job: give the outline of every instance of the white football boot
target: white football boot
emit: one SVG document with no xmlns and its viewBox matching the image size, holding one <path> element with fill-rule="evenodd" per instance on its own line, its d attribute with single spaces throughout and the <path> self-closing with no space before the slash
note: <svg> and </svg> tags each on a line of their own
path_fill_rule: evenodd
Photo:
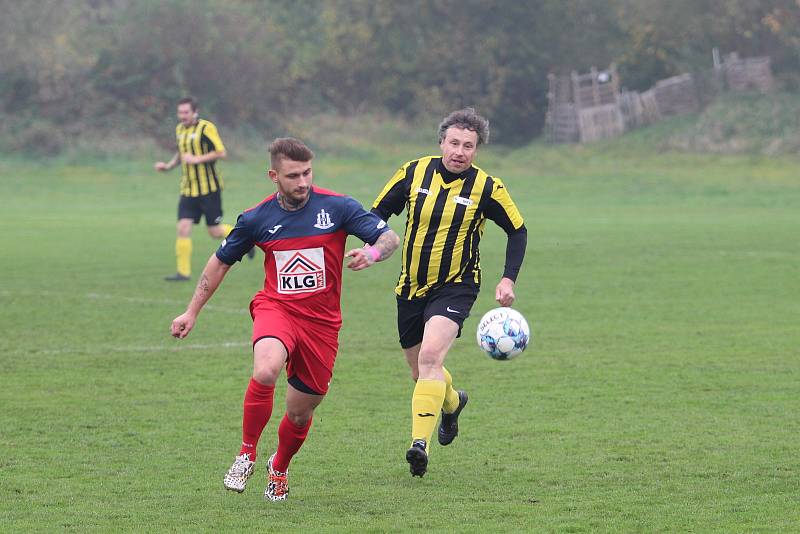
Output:
<svg viewBox="0 0 800 534">
<path fill-rule="evenodd" d="M 244 491 L 248 480 L 254 471 L 254 466 L 255 462 L 250 461 L 250 455 L 246 453 L 236 457 L 234 462 L 224 477 L 224 487 L 228 490 L 234 491 L 240 493 Z"/>
</svg>

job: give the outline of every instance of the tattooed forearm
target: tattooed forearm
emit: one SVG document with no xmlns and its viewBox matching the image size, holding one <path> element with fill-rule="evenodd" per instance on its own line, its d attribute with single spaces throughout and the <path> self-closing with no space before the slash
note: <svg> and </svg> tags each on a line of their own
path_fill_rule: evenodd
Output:
<svg viewBox="0 0 800 534">
<path fill-rule="evenodd" d="M 230 268 L 230 266 L 223 263 L 218 260 L 215 255 L 212 255 L 199 280 L 189 306 L 189 310 L 197 314 L 211 297 Z"/>
<path fill-rule="evenodd" d="M 196 300 L 205 303 L 209 295 L 210 289 L 208 277 L 204 270 L 194 292 L 193 300 Z"/>
<path fill-rule="evenodd" d="M 382 261 L 390 257 L 400 244 L 400 240 L 398 235 L 393 230 L 389 230 L 381 235 L 375 243 L 371 246 L 380 252 L 380 259 L 377 261 Z"/>
<path fill-rule="evenodd" d="M 203 272 L 197 288 L 200 292 L 201 290 L 203 294 L 207 294 L 210 290 L 208 278 L 207 273 Z"/>
</svg>

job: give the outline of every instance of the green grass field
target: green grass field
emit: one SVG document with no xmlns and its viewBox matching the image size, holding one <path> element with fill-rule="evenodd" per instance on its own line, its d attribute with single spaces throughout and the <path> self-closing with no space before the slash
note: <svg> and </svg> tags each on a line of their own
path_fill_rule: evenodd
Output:
<svg viewBox="0 0 800 534">
<path fill-rule="evenodd" d="M 221 478 L 239 447 L 242 397 L 251 369 L 249 299 L 263 282 L 260 262 L 237 264 L 207 307 L 190 337 L 179 342 L 168 336 L 169 321 L 183 309 L 194 285 L 169 285 L 160 278 L 174 271 L 173 248 L 178 176 L 152 173 L 150 160 L 33 161 L 0 158 L 0 189 L 4 210 L 0 263 L 0 531 L 245 531 L 787 532 L 800 530 L 800 327 L 800 172 L 797 160 L 651 153 L 638 145 L 607 144 L 589 148 L 532 148 L 481 153 L 478 164 L 504 178 L 526 219 L 529 232 L 528 256 L 517 286 L 517 308 L 526 315 L 534 333 L 534 345 L 516 361 L 495 363 L 477 351 L 473 333 L 480 315 L 493 306 L 492 291 L 502 269 L 504 238 L 495 226 L 488 229 L 483 242 L 484 290 L 447 361 L 458 386 L 469 390 L 471 401 L 461 418 L 461 434 L 451 447 L 433 447 L 428 475 L 412 480 L 403 457 L 409 439 L 411 381 L 396 340 L 393 288 L 399 268 L 399 256 L 361 273 L 345 272 L 341 350 L 330 394 L 319 409 L 308 440 L 290 468 L 290 500 L 276 504 L 263 501 L 263 461 L 274 448 L 286 384 L 280 382 L 273 417 L 261 441 L 258 474 L 243 495 L 224 492 Z M 320 153 L 315 169 L 316 182 L 369 202 L 399 164 L 424 153 L 414 148 L 383 151 L 354 147 L 350 153 Z M 225 163 L 227 221 L 271 192 L 261 156 L 252 155 Z M 195 275 L 216 245 L 199 226 L 194 233 Z"/>
</svg>

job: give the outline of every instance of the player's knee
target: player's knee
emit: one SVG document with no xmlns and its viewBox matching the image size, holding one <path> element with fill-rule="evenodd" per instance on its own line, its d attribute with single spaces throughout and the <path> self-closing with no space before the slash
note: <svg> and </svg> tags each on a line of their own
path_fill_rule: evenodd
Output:
<svg viewBox="0 0 800 534">
<path fill-rule="evenodd" d="M 420 351 L 418 359 L 418 368 L 433 369 L 441 368 L 444 357 L 444 354 L 437 350 L 431 350 L 423 347 Z M 419 375 L 419 371 L 417 369 L 417 376 Z M 412 370 L 413 375 L 414 370 Z"/>
<path fill-rule="evenodd" d="M 308 423 L 313 415 L 313 409 L 309 410 L 303 409 L 304 410 L 292 409 L 291 407 L 287 407 L 287 416 L 294 425 L 298 427 L 305 427 Z"/>
<path fill-rule="evenodd" d="M 180 237 L 189 237 L 192 229 L 193 223 L 191 219 L 182 219 L 178 221 L 176 226 L 178 235 Z"/>
<path fill-rule="evenodd" d="M 266 366 L 261 366 L 255 365 L 253 373 L 253 378 L 258 382 L 264 385 L 275 385 L 275 384 L 280 373 L 280 369 L 276 370 Z"/>
</svg>

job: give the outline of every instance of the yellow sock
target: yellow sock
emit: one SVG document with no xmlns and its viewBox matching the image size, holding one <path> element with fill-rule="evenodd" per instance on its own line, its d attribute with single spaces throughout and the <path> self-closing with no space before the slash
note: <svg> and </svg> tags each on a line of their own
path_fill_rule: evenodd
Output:
<svg viewBox="0 0 800 534">
<path fill-rule="evenodd" d="M 233 229 L 233 226 L 229 224 L 224 223 L 220 224 L 220 225 L 224 232 L 224 237 L 227 237 Z"/>
<path fill-rule="evenodd" d="M 191 272 L 191 265 L 192 243 L 191 238 L 184 238 L 178 237 L 176 240 L 175 248 L 177 263 L 177 273 L 186 276 L 190 276 Z"/>
<path fill-rule="evenodd" d="M 419 379 L 416 384 L 412 399 L 412 440 L 423 439 L 429 444 L 444 400 L 445 390 L 446 385 L 444 381 L 428 379 Z"/>
<path fill-rule="evenodd" d="M 454 412 L 458 407 L 460 399 L 458 393 L 453 387 L 453 382 L 452 377 L 446 368 L 442 367 L 444 375 L 446 387 L 443 405 L 443 411 L 449 414 Z"/>
</svg>

